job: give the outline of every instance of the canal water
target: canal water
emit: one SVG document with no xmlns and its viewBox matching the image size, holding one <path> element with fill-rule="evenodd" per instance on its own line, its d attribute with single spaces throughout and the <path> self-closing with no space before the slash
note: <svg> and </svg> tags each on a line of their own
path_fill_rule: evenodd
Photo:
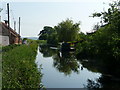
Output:
<svg viewBox="0 0 120 90">
<path fill-rule="evenodd" d="M 43 85 L 47 88 L 83 88 L 88 87 L 88 85 L 90 82 L 91 81 L 95 83 L 97 79 L 101 76 L 101 74 L 97 72 L 93 72 L 90 70 L 89 70 L 81 64 L 81 61 L 77 60 L 77 59 L 74 54 L 74 52 L 69 52 L 63 53 L 59 52 L 56 48 L 51 48 L 47 46 L 40 46 L 38 49 L 38 53 L 36 58 L 36 62 L 38 66 L 38 68 L 42 67 L 42 69 L 41 71 L 43 75 L 42 80 Z M 83 60 L 86 62 L 87 62 L 87 60 Z"/>
</svg>

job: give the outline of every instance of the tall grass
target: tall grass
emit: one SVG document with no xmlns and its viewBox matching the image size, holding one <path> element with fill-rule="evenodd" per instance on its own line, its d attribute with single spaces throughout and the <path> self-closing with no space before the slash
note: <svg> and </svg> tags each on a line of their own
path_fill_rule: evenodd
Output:
<svg viewBox="0 0 120 90">
<path fill-rule="evenodd" d="M 2 52 L 6 52 L 9 51 L 18 46 L 20 46 L 20 44 L 16 45 L 18 44 L 12 44 L 14 45 L 2 46 L 1 50 Z"/>
<path fill-rule="evenodd" d="M 5 52 L 3 52 L 2 57 L 3 57 L 2 60 L 2 88 L 39 88 L 41 87 L 40 82 L 41 84 L 41 80 L 42 74 L 40 72 L 39 70 L 38 72 L 37 65 L 35 63 L 36 53 L 37 55 L 37 49 L 38 45 L 36 41 L 32 41 L 29 45 L 22 45 L 18 47 L 12 49 L 12 50 Z"/>
</svg>

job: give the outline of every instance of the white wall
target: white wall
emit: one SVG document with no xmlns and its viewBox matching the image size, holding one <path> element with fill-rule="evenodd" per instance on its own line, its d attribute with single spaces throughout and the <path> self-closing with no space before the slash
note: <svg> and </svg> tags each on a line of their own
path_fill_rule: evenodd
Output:
<svg viewBox="0 0 120 90">
<path fill-rule="evenodd" d="M 5 45 L 9 45 L 9 37 L 7 36 L 1 36 L 0 34 L 0 45 L 7 46 Z"/>
</svg>

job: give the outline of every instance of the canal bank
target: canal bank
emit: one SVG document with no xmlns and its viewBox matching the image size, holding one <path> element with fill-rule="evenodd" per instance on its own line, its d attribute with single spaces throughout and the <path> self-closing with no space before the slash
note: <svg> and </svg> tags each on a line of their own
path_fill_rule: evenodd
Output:
<svg viewBox="0 0 120 90">
<path fill-rule="evenodd" d="M 12 88 L 23 88 L 21 89 L 28 88 L 38 88 L 43 87 L 40 84 L 42 76 L 40 72 L 38 71 L 37 66 L 35 63 L 35 59 L 37 54 L 37 49 L 38 45 L 37 41 L 30 40 L 29 43 L 29 45 L 15 45 L 7 46 L 2 48 L 2 87 L 3 89 Z"/>
</svg>

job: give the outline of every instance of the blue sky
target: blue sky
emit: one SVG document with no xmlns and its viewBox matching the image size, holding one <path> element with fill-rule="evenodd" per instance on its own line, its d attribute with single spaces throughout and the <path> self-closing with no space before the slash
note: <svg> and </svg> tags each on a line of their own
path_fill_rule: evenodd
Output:
<svg viewBox="0 0 120 90">
<path fill-rule="evenodd" d="M 97 18 L 88 17 L 93 14 L 92 13 L 96 12 L 100 12 L 107 9 L 108 7 L 108 3 L 112 0 L 90 0 L 72 1 L 66 1 L 66 2 L 58 0 L 58 2 L 50 1 L 52 2 L 44 1 L 36 1 L 32 2 L 32 0 L 31 0 L 24 2 L 16 2 L 13 0 L 13 1 L 8 3 L 10 3 L 10 13 L 11 27 L 13 27 L 13 21 L 16 21 L 18 27 L 18 17 L 21 17 L 21 36 L 26 37 L 24 36 L 28 36 L 32 37 L 37 36 L 40 31 L 41 30 L 42 30 L 44 26 L 52 26 L 52 27 L 56 25 L 62 21 L 67 19 L 68 18 L 72 19 L 75 23 L 80 21 L 81 23 L 80 27 L 82 32 L 87 32 L 91 31 L 93 26 L 101 19 Z M 6 1 L 0 3 L 0 7 L 3 8 L 3 11 L 1 12 L 2 20 L 7 19 L 6 10 Z M 18 28 L 17 26 L 17 30 L 18 32 Z"/>
</svg>

